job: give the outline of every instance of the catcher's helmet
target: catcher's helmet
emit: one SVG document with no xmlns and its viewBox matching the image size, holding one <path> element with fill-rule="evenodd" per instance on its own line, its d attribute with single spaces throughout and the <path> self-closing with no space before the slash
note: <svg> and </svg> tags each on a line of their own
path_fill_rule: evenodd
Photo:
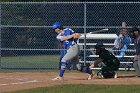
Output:
<svg viewBox="0 0 140 93">
<path fill-rule="evenodd" d="M 55 22 L 52 27 L 53 29 L 57 29 L 58 28 L 62 29 L 62 24 L 59 22 Z"/>
<path fill-rule="evenodd" d="M 105 48 L 103 44 L 104 43 L 98 43 L 95 45 L 95 49 L 101 48 Z"/>
</svg>

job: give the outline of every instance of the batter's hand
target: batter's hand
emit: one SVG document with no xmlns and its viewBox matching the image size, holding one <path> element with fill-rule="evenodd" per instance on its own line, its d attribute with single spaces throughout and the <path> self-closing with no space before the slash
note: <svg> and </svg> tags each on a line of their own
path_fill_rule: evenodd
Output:
<svg viewBox="0 0 140 93">
<path fill-rule="evenodd" d="M 74 32 L 73 37 L 77 39 L 80 38 L 80 34 L 79 33 L 75 33 Z"/>
</svg>

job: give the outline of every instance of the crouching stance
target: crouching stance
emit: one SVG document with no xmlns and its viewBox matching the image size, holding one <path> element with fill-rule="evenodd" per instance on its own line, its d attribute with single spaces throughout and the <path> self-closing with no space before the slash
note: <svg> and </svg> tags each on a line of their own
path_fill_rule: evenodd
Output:
<svg viewBox="0 0 140 93">
<path fill-rule="evenodd" d="M 101 66 L 101 70 L 97 73 L 97 75 L 101 75 L 103 79 L 104 78 L 114 78 L 115 74 L 115 71 L 117 71 L 119 67 L 120 63 L 120 62 L 112 53 L 105 49 L 104 45 L 101 43 L 97 43 L 95 46 L 96 51 L 96 55 L 99 55 L 99 57 L 96 61 L 95 59 L 94 65 L 93 63 L 89 68 L 91 69 L 97 66 Z"/>
</svg>

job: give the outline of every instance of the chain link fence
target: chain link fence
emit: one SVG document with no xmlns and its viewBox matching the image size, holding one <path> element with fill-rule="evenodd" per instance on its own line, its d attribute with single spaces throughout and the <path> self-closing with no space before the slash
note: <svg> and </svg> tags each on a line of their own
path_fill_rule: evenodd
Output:
<svg viewBox="0 0 140 93">
<path fill-rule="evenodd" d="M 114 34 L 118 35 L 121 28 L 121 23 L 125 21 L 127 25 L 128 32 L 132 26 L 139 26 L 140 20 L 140 3 L 138 2 L 1 2 L 0 5 L 0 35 L 1 41 L 0 68 L 3 69 L 57 69 L 58 67 L 60 56 L 60 51 L 62 48 L 55 39 L 56 34 L 51 28 L 53 23 L 57 21 L 61 22 L 65 27 L 72 28 L 75 32 L 79 33 L 83 33 L 85 34 L 91 32 L 100 30 L 106 28 L 109 30 L 99 34 Z M 89 40 L 85 38 L 83 44 L 84 45 L 80 45 L 81 49 L 80 60 L 85 61 L 83 62 L 93 61 L 94 59 L 90 57 L 90 52 L 87 50 L 94 46 L 93 42 L 94 44 L 101 41 L 89 39 Z M 112 43 L 115 41 L 107 39 L 101 42 L 106 43 Z M 133 52 L 128 52 L 128 56 L 133 54 Z M 131 49 L 134 50 L 133 46 L 132 44 Z M 112 48 L 112 46 L 108 46 L 108 48 Z M 129 63 L 128 66 L 133 67 Z M 126 64 L 121 66 L 126 67 Z M 88 43 L 92 43 L 90 46 Z M 125 60 L 128 61 L 128 58 Z"/>
</svg>

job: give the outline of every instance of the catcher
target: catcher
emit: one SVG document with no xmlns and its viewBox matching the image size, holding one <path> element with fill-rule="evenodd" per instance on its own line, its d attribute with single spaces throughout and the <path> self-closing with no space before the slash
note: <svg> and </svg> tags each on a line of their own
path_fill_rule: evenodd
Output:
<svg viewBox="0 0 140 93">
<path fill-rule="evenodd" d="M 99 71 L 97 75 L 99 75 L 99 73 L 102 77 L 103 78 L 115 78 L 115 71 L 117 71 L 119 67 L 120 63 L 120 62 L 112 53 L 105 49 L 104 45 L 101 43 L 97 43 L 95 46 L 96 51 L 96 55 L 99 55 L 99 57 L 96 61 L 95 59 L 94 65 L 93 63 L 89 68 L 91 69 L 95 67 L 100 65 L 101 66 L 101 70 Z"/>
</svg>

